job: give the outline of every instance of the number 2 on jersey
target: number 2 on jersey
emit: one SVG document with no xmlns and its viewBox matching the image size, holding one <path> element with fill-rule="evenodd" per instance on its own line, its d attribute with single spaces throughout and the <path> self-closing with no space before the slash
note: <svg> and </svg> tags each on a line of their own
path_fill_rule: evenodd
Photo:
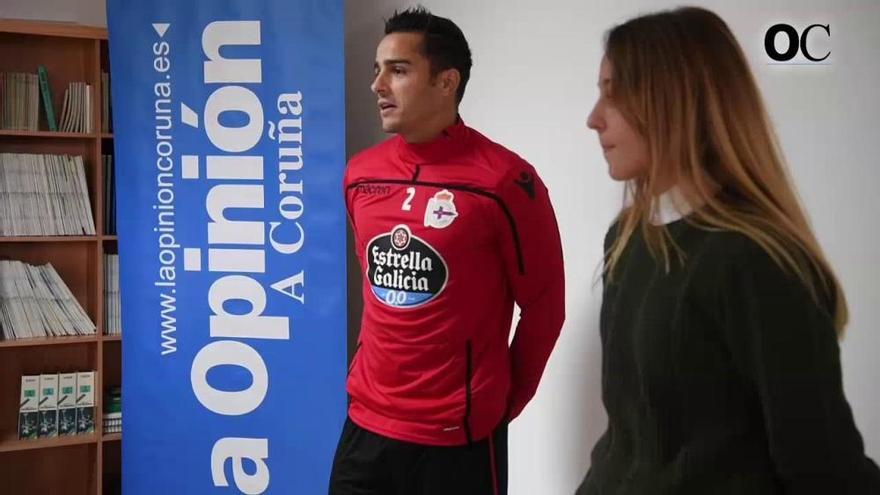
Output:
<svg viewBox="0 0 880 495">
<path fill-rule="evenodd" d="M 415 187 L 410 187 L 406 189 L 407 197 L 403 203 L 401 209 L 404 211 L 411 211 L 412 206 L 411 204 L 413 199 L 415 195 L 416 189 Z"/>
</svg>

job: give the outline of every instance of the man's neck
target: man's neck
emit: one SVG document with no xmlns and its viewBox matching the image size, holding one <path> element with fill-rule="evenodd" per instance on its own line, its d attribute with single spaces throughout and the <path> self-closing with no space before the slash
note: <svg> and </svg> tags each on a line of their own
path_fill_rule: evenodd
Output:
<svg viewBox="0 0 880 495">
<path fill-rule="evenodd" d="M 417 144 L 430 142 L 434 140 L 446 129 L 454 124 L 458 121 L 458 117 L 457 108 L 452 111 L 445 113 L 432 120 L 429 124 L 416 131 L 410 132 L 405 134 L 401 133 L 401 137 L 409 144 Z"/>
</svg>

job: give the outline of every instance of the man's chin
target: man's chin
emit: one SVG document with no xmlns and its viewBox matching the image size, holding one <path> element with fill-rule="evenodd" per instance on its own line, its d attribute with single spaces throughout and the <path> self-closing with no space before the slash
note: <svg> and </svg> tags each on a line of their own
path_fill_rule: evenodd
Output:
<svg viewBox="0 0 880 495">
<path fill-rule="evenodd" d="M 381 122 L 381 127 L 384 133 L 399 133 L 399 126 L 397 121 L 390 119 L 383 119 L 382 120 L 380 116 Z"/>
<path fill-rule="evenodd" d="M 399 126 L 392 124 L 387 124 L 383 123 L 382 126 L 382 130 L 386 133 L 398 133 L 399 131 Z"/>
</svg>

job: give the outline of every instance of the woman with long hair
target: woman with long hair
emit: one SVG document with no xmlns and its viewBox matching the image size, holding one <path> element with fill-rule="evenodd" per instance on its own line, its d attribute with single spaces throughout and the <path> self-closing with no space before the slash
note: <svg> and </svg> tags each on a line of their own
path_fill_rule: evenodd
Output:
<svg viewBox="0 0 880 495">
<path fill-rule="evenodd" d="M 739 44 L 722 18 L 701 8 L 682 8 L 633 18 L 608 32 L 599 81 L 601 94 L 587 122 L 597 132 L 613 179 L 626 182 L 626 203 L 606 236 L 601 318 L 603 399 L 609 418 L 608 428 L 593 450 L 591 467 L 577 494 L 880 494 L 880 470 L 866 455 L 842 386 L 838 341 L 847 323 L 847 305 L 841 286 L 818 243 L 792 185 L 758 89 Z"/>
</svg>

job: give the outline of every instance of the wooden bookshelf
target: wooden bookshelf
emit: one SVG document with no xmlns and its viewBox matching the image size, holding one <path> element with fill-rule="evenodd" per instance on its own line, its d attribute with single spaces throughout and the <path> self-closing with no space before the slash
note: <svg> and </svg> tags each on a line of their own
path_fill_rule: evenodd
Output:
<svg viewBox="0 0 880 495">
<path fill-rule="evenodd" d="M 106 29 L 67 23 L 0 19 L 0 72 L 36 72 L 39 65 L 46 66 L 56 119 L 60 117 L 65 90 L 70 82 L 83 81 L 92 86 L 91 120 L 93 128 L 91 133 L 49 132 L 43 106 L 40 99 L 40 131 L 0 130 L 0 153 L 70 154 L 82 156 L 97 236 L 0 237 L 0 259 L 14 259 L 34 264 L 51 262 L 98 329 L 94 336 L 44 338 L 0 341 L 0 477 L 3 481 L 1 493 L 62 493 L 70 495 L 116 493 L 121 491 L 121 433 L 103 435 L 103 403 L 106 387 L 121 384 L 121 336 L 104 336 L 104 253 L 117 251 L 116 236 L 104 233 L 104 211 L 102 154 L 113 154 L 112 132 L 102 132 L 102 71 L 110 72 Z M 19 390 L 21 375 L 95 370 L 95 434 L 35 440 L 17 440 Z"/>
</svg>

